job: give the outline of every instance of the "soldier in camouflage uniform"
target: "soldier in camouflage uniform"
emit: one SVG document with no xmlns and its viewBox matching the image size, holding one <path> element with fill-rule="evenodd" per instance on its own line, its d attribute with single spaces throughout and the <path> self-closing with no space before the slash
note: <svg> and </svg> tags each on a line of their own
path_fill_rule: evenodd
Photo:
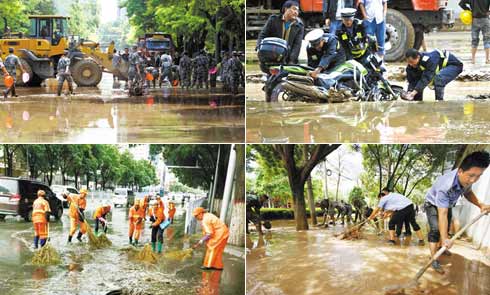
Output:
<svg viewBox="0 0 490 295">
<path fill-rule="evenodd" d="M 141 76 L 140 68 L 141 60 L 137 46 L 133 46 L 133 52 L 129 55 L 129 59 L 128 80 L 128 86 L 130 89 L 133 83 L 134 83 L 134 79 L 138 76 Z"/>
<path fill-rule="evenodd" d="M 244 68 L 239 58 L 239 53 L 234 51 L 233 53 L 233 57 L 230 59 L 229 63 L 230 63 L 229 67 L 230 75 L 230 83 L 231 91 L 234 95 L 238 93 L 238 89 L 241 83 L 241 80 L 243 76 Z"/>
<path fill-rule="evenodd" d="M 189 57 L 186 51 L 184 51 L 179 63 L 179 68 L 181 85 L 182 89 L 185 87 L 189 89 L 191 83 L 192 65 L 192 61 Z"/>
<path fill-rule="evenodd" d="M 8 88 L 3 92 L 4 98 L 7 98 L 9 93 L 11 92 L 12 97 L 17 97 L 15 85 L 16 81 L 16 67 L 19 66 L 24 74 L 25 70 L 20 62 L 19 58 L 14 54 L 14 50 L 13 48 L 9 48 L 9 54 L 5 59 L 4 64 L 5 68 L 9 75 L 13 77 L 14 81 L 14 82 L 10 88 Z"/>
<path fill-rule="evenodd" d="M 166 51 L 161 55 L 160 59 L 160 63 L 161 71 L 159 86 L 161 87 L 163 81 L 167 80 L 167 84 L 170 83 L 171 85 L 172 81 L 172 69 L 173 61 L 171 56 Z"/>
<path fill-rule="evenodd" d="M 231 57 L 230 59 L 230 54 L 229 52 L 225 52 L 221 64 L 221 73 L 220 73 L 222 84 L 223 82 L 223 91 L 226 92 L 230 91 L 230 87 L 229 78 L 230 74 L 229 69 L 230 63 Z"/>
<path fill-rule="evenodd" d="M 208 82 L 209 60 L 207 56 L 206 55 L 204 50 L 202 50 L 198 56 L 196 58 L 196 66 L 195 64 L 196 69 L 195 72 L 197 76 L 197 89 L 202 88 L 204 82 L 207 90 L 209 87 Z"/>
<path fill-rule="evenodd" d="M 58 74 L 58 80 L 57 95 L 61 97 L 61 93 L 64 82 L 66 80 L 68 84 L 70 94 L 74 94 L 73 89 L 73 79 L 71 75 L 70 68 L 69 70 L 70 64 L 69 51 L 65 50 L 58 62 L 57 70 Z"/>
</svg>

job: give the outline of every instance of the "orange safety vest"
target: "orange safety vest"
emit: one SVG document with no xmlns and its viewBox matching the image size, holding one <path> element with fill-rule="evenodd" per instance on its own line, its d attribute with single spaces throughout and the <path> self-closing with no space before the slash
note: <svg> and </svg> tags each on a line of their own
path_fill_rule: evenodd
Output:
<svg viewBox="0 0 490 295">
<path fill-rule="evenodd" d="M 163 208 L 159 207 L 155 208 L 151 206 L 148 212 L 148 216 L 153 216 L 155 220 L 156 221 L 152 224 L 154 225 L 158 225 L 165 220 L 165 216 L 164 213 Z"/>
<path fill-rule="evenodd" d="M 213 249 L 218 246 L 219 246 L 221 242 L 229 237 L 229 230 L 225 223 L 222 222 L 218 217 L 211 213 L 204 213 L 203 216 L 202 223 L 203 235 L 210 234 L 210 239 L 206 242 L 207 248 Z"/>
<path fill-rule="evenodd" d="M 86 205 L 86 200 L 85 198 L 81 198 L 80 195 L 74 194 L 69 194 L 67 198 L 67 200 L 70 204 L 69 211 L 69 216 L 72 218 L 78 219 L 78 212 L 77 207 L 83 209 L 85 209 Z"/>
<path fill-rule="evenodd" d="M 134 206 L 132 206 L 129 211 L 129 220 L 131 223 L 135 223 L 139 218 L 144 218 L 145 216 L 145 212 L 143 208 L 143 207 L 140 206 L 140 207 L 137 211 Z"/>
<path fill-rule="evenodd" d="M 173 220 L 176 210 L 175 205 L 173 204 L 169 204 L 169 210 L 168 215 L 169 213 L 169 218 L 172 218 Z"/>
<path fill-rule="evenodd" d="M 49 202 L 42 197 L 39 197 L 34 201 L 33 206 L 32 219 L 33 223 L 47 223 L 45 212 L 51 212 L 49 204 Z"/>
<path fill-rule="evenodd" d="M 96 219 L 101 217 L 109 212 L 108 208 L 107 208 L 103 206 L 98 206 L 100 207 L 97 207 L 94 213 L 93 218 L 95 218 Z"/>
</svg>

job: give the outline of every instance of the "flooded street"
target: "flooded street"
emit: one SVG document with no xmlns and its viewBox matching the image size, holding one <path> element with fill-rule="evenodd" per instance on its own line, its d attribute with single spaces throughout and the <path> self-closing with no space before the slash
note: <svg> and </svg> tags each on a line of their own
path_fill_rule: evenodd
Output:
<svg viewBox="0 0 490 295">
<path fill-rule="evenodd" d="M 29 88 L 18 88 L 18 97 L 0 101 L 0 141 L 22 143 L 26 142 L 65 143 L 139 143 L 156 142 L 160 143 L 177 142 L 244 142 L 244 94 L 235 96 L 214 90 L 198 90 L 182 91 L 180 87 L 174 88 L 170 87 L 151 89 L 148 94 L 138 97 L 129 97 L 124 90 L 124 81 L 117 89 L 113 89 L 112 75 L 105 74 L 98 88 L 75 88 L 75 95 L 56 97 L 56 83 L 50 80 L 47 87 Z"/>
<path fill-rule="evenodd" d="M 60 222 L 50 222 L 50 244 L 61 254 L 62 264 L 57 266 L 39 267 L 31 265 L 33 229 L 31 224 L 10 217 L 0 224 L 0 294 L 98 294 L 105 294 L 110 291 L 125 288 L 145 294 L 244 294 L 244 259 L 224 252 L 224 271 L 203 271 L 199 268 L 205 251 L 202 247 L 194 251 L 192 258 L 185 260 L 160 259 L 156 264 L 147 264 L 129 259 L 127 251 L 129 245 L 127 236 L 128 228 L 127 216 L 128 208 L 115 208 L 110 218 L 108 236 L 113 245 L 109 248 L 97 250 L 90 250 L 85 235 L 83 244 L 77 241 L 70 245 L 66 243 L 69 230 L 69 221 L 66 210 Z M 164 253 L 188 248 L 198 240 L 197 234 L 186 239 L 183 235 L 184 219 L 182 207 L 178 206 L 175 223 L 164 232 Z M 92 217 L 95 206 L 104 202 L 98 199 L 94 200 L 89 197 L 86 215 Z M 140 242 L 141 246 L 150 241 L 149 222 L 147 220 Z M 93 218 L 88 221 L 94 226 Z"/>
<path fill-rule="evenodd" d="M 247 295 L 274 294 L 326 294 L 330 295 L 341 294 L 384 294 L 387 287 L 408 283 L 429 258 L 429 246 L 417 246 L 417 240 L 404 240 L 401 245 L 389 246 L 384 236 L 377 236 L 372 227 L 364 228 L 363 240 L 338 240 L 332 235 L 345 229 L 340 225 L 326 229 L 322 227 L 313 227 L 308 231 L 297 232 L 293 221 L 273 221 L 273 230 L 265 234 L 263 238 L 253 235 L 247 237 Z M 441 258 L 441 263 L 446 273 L 441 275 L 429 269 L 419 281 L 420 287 L 414 294 L 450 295 L 463 294 L 481 295 L 490 293 L 490 257 L 485 257 L 483 253 L 473 249 L 470 243 L 457 241 L 451 250 L 453 256 Z M 422 219 L 422 213 L 417 219 Z"/>
<path fill-rule="evenodd" d="M 349 102 L 337 104 L 320 104 L 296 102 L 265 103 L 264 95 L 261 83 L 247 83 L 247 142 L 303 142 L 307 143 L 326 142 L 406 143 L 411 142 L 429 143 L 446 142 L 482 142 L 489 138 L 490 134 L 486 127 L 490 121 L 488 111 L 489 101 L 484 99 L 469 99 L 468 95 L 490 94 L 489 82 L 484 79 L 480 81 L 453 81 L 445 88 L 445 101 L 437 103 L 434 99 L 434 90 L 425 89 L 423 102 L 396 101 L 392 102 Z M 470 32 L 440 32 L 426 34 L 428 49 L 438 48 L 447 49 L 464 61 L 464 73 L 482 73 L 485 77 L 490 71 L 490 65 L 485 65 L 483 50 L 477 52 L 477 65 L 470 65 Z M 400 67 L 405 67 L 404 63 L 387 63 L 388 70 L 394 72 Z M 251 64 L 248 68 L 247 74 L 256 75 L 260 72 L 255 64 Z M 393 81 L 393 84 L 406 87 L 406 81 Z M 249 50 L 253 61 L 256 54 Z M 253 42 L 249 41 L 247 49 Z"/>
</svg>

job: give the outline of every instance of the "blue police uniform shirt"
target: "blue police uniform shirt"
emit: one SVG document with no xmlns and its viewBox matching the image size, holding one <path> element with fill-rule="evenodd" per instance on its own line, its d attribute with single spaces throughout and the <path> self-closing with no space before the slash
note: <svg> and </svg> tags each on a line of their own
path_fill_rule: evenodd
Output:
<svg viewBox="0 0 490 295">
<path fill-rule="evenodd" d="M 380 203 L 379 201 L 378 207 L 386 211 L 397 211 L 403 209 L 408 206 L 414 203 L 408 199 L 408 198 L 400 194 L 391 192 L 387 195 L 381 198 Z"/>
<path fill-rule="evenodd" d="M 437 178 L 435 182 L 430 189 L 426 195 L 426 201 L 433 205 L 437 207 L 444 208 L 454 207 L 456 203 L 460 196 L 465 194 L 471 191 L 472 187 L 471 185 L 465 188 L 460 185 L 457 174 L 458 170 L 459 169 L 455 169 Z"/>
</svg>

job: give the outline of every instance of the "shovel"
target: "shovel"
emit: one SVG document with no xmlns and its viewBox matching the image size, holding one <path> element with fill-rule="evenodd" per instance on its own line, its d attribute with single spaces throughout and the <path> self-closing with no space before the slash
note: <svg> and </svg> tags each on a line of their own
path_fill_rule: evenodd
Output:
<svg viewBox="0 0 490 295">
<path fill-rule="evenodd" d="M 430 261 L 423 266 L 417 273 L 413 280 L 409 283 L 405 285 L 391 286 L 393 287 L 386 288 L 386 291 L 392 292 L 398 289 L 412 288 L 417 287 L 418 281 L 428 268 L 429 268 L 433 261 L 437 260 L 448 248 L 444 246 L 436 252 L 436 253 L 430 260 Z M 462 228 L 449 240 L 453 242 L 463 234 L 466 230 L 483 216 L 489 213 L 481 213 L 478 215 Z"/>
<path fill-rule="evenodd" d="M 343 230 L 345 231 L 340 234 L 336 236 L 339 236 L 344 235 L 344 236 L 349 234 L 355 230 L 360 230 L 363 225 L 370 220 L 367 217 L 365 220 L 361 222 L 356 225 L 355 225 L 349 229 Z"/>
</svg>

